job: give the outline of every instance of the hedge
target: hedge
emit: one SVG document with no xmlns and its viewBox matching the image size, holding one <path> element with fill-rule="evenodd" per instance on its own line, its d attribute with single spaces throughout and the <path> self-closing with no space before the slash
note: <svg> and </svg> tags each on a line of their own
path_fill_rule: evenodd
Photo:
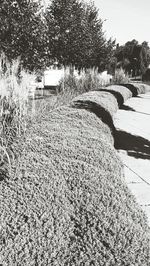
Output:
<svg viewBox="0 0 150 266">
<path fill-rule="evenodd" d="M 138 94 L 142 94 L 146 93 L 150 91 L 150 86 L 147 85 L 142 83 L 130 83 L 137 88 L 138 92 Z"/>
<path fill-rule="evenodd" d="M 110 93 L 114 95 L 114 97 L 116 97 L 118 104 L 119 108 L 127 99 L 132 97 L 132 94 L 130 90 L 124 86 L 125 87 L 118 85 L 109 85 L 111 86 L 107 86 L 105 89 L 101 89 L 104 91 L 104 90 L 109 92 Z"/>
<path fill-rule="evenodd" d="M 117 111 L 118 107 L 117 101 L 114 96 L 109 93 L 110 92 L 96 91 L 89 91 L 89 92 L 82 94 L 73 99 L 73 101 L 71 105 L 72 106 L 76 105 L 78 102 L 89 101 L 90 101 L 99 105 L 105 109 L 107 111 L 113 116 L 113 114 Z"/>
<path fill-rule="evenodd" d="M 149 230 L 145 216 L 141 209 L 125 184 L 122 164 L 112 144 L 113 140 L 109 127 L 105 124 L 93 113 L 83 110 L 67 107 L 63 107 L 52 112 L 40 121 L 35 122 L 28 130 L 26 134 L 26 141 L 18 141 L 18 148 L 21 152 L 20 157 L 18 152 L 18 159 L 12 166 L 12 174 L 9 179 L 2 181 L 0 185 L 0 215 L 2 219 L 1 228 L 1 247 L 2 265 L 31 265 L 71 266 L 82 265 L 119 266 L 128 265 L 145 266 L 149 265 Z"/>
</svg>

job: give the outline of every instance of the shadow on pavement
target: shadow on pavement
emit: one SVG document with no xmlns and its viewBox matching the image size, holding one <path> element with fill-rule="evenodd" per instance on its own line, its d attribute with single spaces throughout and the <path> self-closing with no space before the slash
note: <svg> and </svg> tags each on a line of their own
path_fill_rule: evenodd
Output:
<svg viewBox="0 0 150 266">
<path fill-rule="evenodd" d="M 136 136 L 124 131 L 118 131 L 116 129 L 115 136 L 115 148 L 119 150 L 119 149 L 127 151 L 128 155 L 136 158 L 145 159 L 150 159 L 150 141 L 146 139 L 139 136 Z"/>
<path fill-rule="evenodd" d="M 122 110 L 130 111 L 134 111 L 135 113 L 135 111 L 136 110 L 131 107 L 127 105 L 123 105 L 119 108 Z"/>
</svg>

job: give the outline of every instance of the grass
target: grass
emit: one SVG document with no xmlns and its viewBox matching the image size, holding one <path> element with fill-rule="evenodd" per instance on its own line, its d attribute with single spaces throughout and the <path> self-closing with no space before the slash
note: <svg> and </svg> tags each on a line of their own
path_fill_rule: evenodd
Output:
<svg viewBox="0 0 150 266">
<path fill-rule="evenodd" d="M 1 178 L 5 176 L 7 171 L 8 165 L 9 163 L 9 169 L 11 166 L 11 157 L 13 157 L 14 151 L 12 151 L 12 145 L 14 138 L 20 137 L 25 133 L 26 129 L 27 120 L 28 114 L 27 115 L 28 109 L 28 100 L 29 86 L 31 82 L 35 77 L 32 73 L 32 75 L 20 69 L 20 63 L 19 59 L 9 62 L 3 53 L 0 58 L 0 144 L 1 154 L 0 161 L 1 167 L 0 174 Z"/>
<path fill-rule="evenodd" d="M 66 105 L 72 101 L 75 97 L 89 91 L 94 90 L 98 90 L 102 87 L 104 83 L 108 85 L 108 81 L 107 81 L 99 74 L 97 69 L 92 69 L 84 70 L 80 71 L 80 75 L 75 69 L 73 73 L 70 72 L 70 68 L 66 68 L 64 78 L 60 80 L 57 92 L 57 97 L 52 97 L 48 99 L 37 101 L 36 108 L 36 109 L 38 116 L 41 115 L 43 116 L 46 112 L 49 112 L 56 108 L 60 106 Z"/>
<path fill-rule="evenodd" d="M 116 69 L 115 74 L 112 79 L 112 84 L 116 84 L 114 85 L 118 84 L 127 83 L 129 82 L 129 77 L 127 76 L 122 68 L 118 69 Z"/>
</svg>

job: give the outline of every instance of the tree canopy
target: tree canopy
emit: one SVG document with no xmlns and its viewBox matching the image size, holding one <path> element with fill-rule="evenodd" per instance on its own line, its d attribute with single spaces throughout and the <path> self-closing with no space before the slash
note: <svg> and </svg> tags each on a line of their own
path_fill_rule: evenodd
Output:
<svg viewBox="0 0 150 266">
<path fill-rule="evenodd" d="M 114 44 L 111 40 L 107 41 L 104 35 L 103 28 L 103 21 L 99 17 L 98 9 L 94 5 L 93 3 L 89 4 L 76 0 L 52 0 L 51 4 L 47 10 L 45 17 L 47 22 L 48 29 L 49 43 L 49 51 L 51 51 L 52 57 L 57 59 L 61 63 L 65 65 L 72 64 L 79 68 L 97 67 L 101 70 L 105 69 L 109 59 L 112 48 Z"/>
<path fill-rule="evenodd" d="M 80 69 L 81 68 L 97 67 L 100 70 L 104 70 L 109 62 L 114 42 L 110 40 L 106 40 L 103 29 L 103 22 L 99 17 L 99 11 L 93 3 L 88 3 L 78 0 L 53 0 L 49 1 L 49 5 L 45 11 L 41 7 L 41 0 L 2 0 L 0 4 L 0 51 L 5 53 L 10 60 L 20 56 L 24 66 L 30 69 L 36 68 L 40 68 L 43 66 L 53 64 L 54 61 L 58 61 L 59 64 L 68 65 L 73 65 Z"/>
<path fill-rule="evenodd" d="M 42 62 L 40 61 L 44 60 L 44 53 L 46 34 L 46 29 L 43 21 L 41 18 L 40 10 L 40 6 L 38 2 L 27 0 L 2 0 L 0 4 L 0 51 L 4 52 L 10 60 L 20 56 L 24 66 L 32 69 L 35 66 L 40 67 Z"/>
<path fill-rule="evenodd" d="M 138 75 L 145 73 L 145 72 L 147 68 L 150 63 L 150 49 L 147 42 L 143 42 L 142 44 L 139 44 L 137 40 L 133 39 L 132 41 L 129 41 L 124 44 L 126 45 L 121 46 L 117 45 L 115 52 L 114 50 L 114 55 L 116 59 L 116 66 L 119 67 L 121 66 L 128 74 L 132 74 L 133 76 Z"/>
</svg>

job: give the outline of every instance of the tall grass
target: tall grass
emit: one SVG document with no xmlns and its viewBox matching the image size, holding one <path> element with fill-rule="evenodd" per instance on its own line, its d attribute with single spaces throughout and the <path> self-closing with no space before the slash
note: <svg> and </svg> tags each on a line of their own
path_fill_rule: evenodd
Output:
<svg viewBox="0 0 150 266">
<path fill-rule="evenodd" d="M 77 71 L 71 74 L 68 68 L 67 70 L 66 68 L 64 78 L 60 80 L 59 89 L 60 92 L 57 97 L 57 103 L 58 105 L 62 105 L 67 103 L 69 102 L 75 97 L 80 94 L 93 90 L 98 90 L 103 86 L 109 83 L 99 74 L 97 69 L 93 68 L 94 69 L 86 69 L 88 70 L 83 69 L 79 74 Z"/>
<path fill-rule="evenodd" d="M 38 101 L 36 101 L 36 116 L 39 120 L 40 119 L 51 112 L 53 110 L 60 106 L 66 105 L 70 103 L 72 99 L 79 95 L 92 90 L 98 90 L 104 86 L 110 84 L 110 81 L 109 81 L 98 72 L 98 69 L 92 68 L 94 69 L 83 69 L 79 72 L 73 68 L 67 67 L 64 72 L 64 76 L 63 77 L 59 82 L 56 95 L 54 97 L 54 95 L 49 98 Z"/>
<path fill-rule="evenodd" d="M 116 69 L 115 74 L 113 77 L 112 81 L 112 85 L 113 83 L 114 85 L 117 84 L 124 84 L 129 82 L 129 79 L 128 74 L 127 76 L 122 68 L 118 69 Z"/>
<path fill-rule="evenodd" d="M 26 123 L 28 107 L 28 97 L 31 81 L 35 80 L 35 76 L 21 69 L 19 59 L 9 62 L 6 56 L 3 53 L 0 57 L 0 167 L 1 165 L 0 172 L 0 176 L 5 174 L 6 167 L 8 167 L 7 163 L 10 165 L 11 158 L 10 158 L 13 153 L 12 149 L 12 145 L 14 138 L 18 137 L 25 133 L 26 127 Z"/>
</svg>

